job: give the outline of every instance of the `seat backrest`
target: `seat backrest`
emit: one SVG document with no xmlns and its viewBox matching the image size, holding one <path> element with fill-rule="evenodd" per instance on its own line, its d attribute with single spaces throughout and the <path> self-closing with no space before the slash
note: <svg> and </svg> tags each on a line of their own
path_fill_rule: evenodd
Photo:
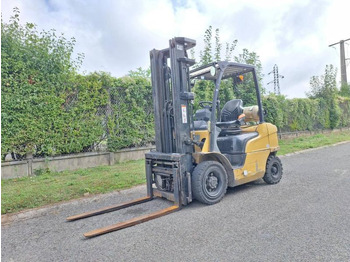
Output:
<svg viewBox="0 0 350 262">
<path fill-rule="evenodd" d="M 226 122 L 233 121 L 237 120 L 239 116 L 243 113 L 243 101 L 240 99 L 235 99 L 228 101 L 224 106 L 221 112 L 221 122 Z"/>
<path fill-rule="evenodd" d="M 199 109 L 196 111 L 194 119 L 197 120 L 209 121 L 211 114 L 210 110 L 207 108 L 203 108 L 205 109 Z"/>
</svg>

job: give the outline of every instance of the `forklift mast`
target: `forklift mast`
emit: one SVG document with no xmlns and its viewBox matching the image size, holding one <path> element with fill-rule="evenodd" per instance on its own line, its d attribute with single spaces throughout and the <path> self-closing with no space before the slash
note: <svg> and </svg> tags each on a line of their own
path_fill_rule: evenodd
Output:
<svg viewBox="0 0 350 262">
<path fill-rule="evenodd" d="M 194 151 L 190 135 L 190 125 L 192 117 L 192 106 L 190 101 L 194 99 L 194 95 L 191 91 L 189 72 L 189 66 L 193 65 L 195 61 L 187 57 L 187 50 L 195 46 L 197 41 L 188 38 L 180 37 L 175 37 L 169 41 L 169 48 L 158 50 L 153 49 L 150 53 L 153 93 L 156 143 L 156 151 L 162 153 L 169 153 L 190 154 Z"/>
<path fill-rule="evenodd" d="M 109 226 L 91 231 L 84 234 L 85 237 L 93 237 L 135 225 L 171 213 L 192 202 L 191 173 L 193 168 L 192 155 L 194 148 L 190 135 L 192 119 L 192 106 L 190 101 L 194 99 L 194 95 L 191 91 L 189 68 L 195 61 L 187 57 L 187 50 L 195 46 L 195 40 L 182 37 L 175 37 L 169 41 L 169 48 L 161 50 L 153 50 L 150 52 L 152 79 L 154 110 L 155 117 L 156 151 L 152 151 L 145 154 L 145 162 L 147 189 L 147 196 L 127 202 L 68 217 L 66 221 L 73 221 L 122 209 L 150 201 L 156 197 L 165 198 L 174 202 L 174 205 L 158 211 Z M 156 187 L 152 187 L 155 183 Z"/>
</svg>

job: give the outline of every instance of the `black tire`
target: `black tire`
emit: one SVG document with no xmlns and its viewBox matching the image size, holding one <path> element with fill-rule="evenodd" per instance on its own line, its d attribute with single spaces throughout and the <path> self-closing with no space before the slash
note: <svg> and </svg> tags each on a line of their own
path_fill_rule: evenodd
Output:
<svg viewBox="0 0 350 262">
<path fill-rule="evenodd" d="M 192 187 L 193 197 L 197 200 L 205 204 L 211 205 L 219 202 L 224 196 L 226 192 L 228 183 L 227 174 L 225 169 L 220 162 L 213 161 L 205 161 L 198 164 L 195 168 L 192 174 Z"/>
<path fill-rule="evenodd" d="M 276 184 L 281 180 L 283 172 L 283 167 L 281 161 L 277 156 L 271 155 L 268 158 L 266 166 L 266 171 L 264 176 L 263 179 L 267 184 Z"/>
</svg>

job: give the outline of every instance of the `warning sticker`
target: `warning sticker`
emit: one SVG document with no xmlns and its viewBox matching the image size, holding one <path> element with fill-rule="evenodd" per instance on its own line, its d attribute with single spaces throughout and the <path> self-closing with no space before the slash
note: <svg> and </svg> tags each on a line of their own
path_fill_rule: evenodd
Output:
<svg viewBox="0 0 350 262">
<path fill-rule="evenodd" d="M 183 50 L 183 46 L 178 44 L 177 45 L 177 49 L 179 50 Z"/>
<path fill-rule="evenodd" d="M 181 105 L 182 117 L 182 122 L 183 124 L 187 123 L 187 110 L 186 105 Z"/>
</svg>

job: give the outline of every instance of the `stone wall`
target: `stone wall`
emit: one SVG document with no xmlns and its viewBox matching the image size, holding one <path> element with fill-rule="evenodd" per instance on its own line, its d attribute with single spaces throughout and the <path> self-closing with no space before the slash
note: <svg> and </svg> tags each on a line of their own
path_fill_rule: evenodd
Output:
<svg viewBox="0 0 350 262">
<path fill-rule="evenodd" d="M 34 175 L 39 171 L 47 168 L 53 171 L 75 170 L 80 169 L 104 165 L 113 165 L 117 163 L 129 160 L 138 160 L 144 158 L 144 154 L 155 147 L 141 147 L 143 148 L 127 149 L 121 150 L 117 152 L 100 152 L 85 153 L 73 154 L 65 156 L 50 157 L 44 158 L 31 158 L 21 161 L 17 161 L 3 162 L 1 165 L 1 178 L 4 179 L 15 178 Z"/>
</svg>

